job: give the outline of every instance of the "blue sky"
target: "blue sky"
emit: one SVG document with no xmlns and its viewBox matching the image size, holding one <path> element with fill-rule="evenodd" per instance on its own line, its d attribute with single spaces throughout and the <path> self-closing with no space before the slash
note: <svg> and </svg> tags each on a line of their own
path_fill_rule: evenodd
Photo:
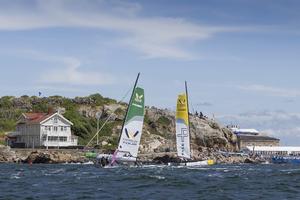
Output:
<svg viewBox="0 0 300 200">
<path fill-rule="evenodd" d="M 229 0 L 191 1 L 170 0 L 156 1 L 58 0 L 0 0 L 0 96 L 9 95 L 37 95 L 40 90 L 44 96 L 59 95 L 70 97 L 86 95 L 98 92 L 105 96 L 120 99 L 132 85 L 137 73 L 141 72 L 140 84 L 145 88 L 147 105 L 174 109 L 177 94 L 184 90 L 184 79 L 189 82 L 191 109 L 205 112 L 209 116 L 214 116 L 223 123 L 236 123 L 246 128 L 256 128 L 263 132 L 280 138 L 283 144 L 300 145 L 300 81 L 299 77 L 300 51 L 300 2 L 296 0 Z"/>
</svg>

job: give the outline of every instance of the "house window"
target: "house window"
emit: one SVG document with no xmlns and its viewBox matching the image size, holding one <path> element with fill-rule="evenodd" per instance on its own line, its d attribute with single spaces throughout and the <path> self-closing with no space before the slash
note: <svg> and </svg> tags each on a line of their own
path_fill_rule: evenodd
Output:
<svg viewBox="0 0 300 200">
<path fill-rule="evenodd" d="M 58 141 L 58 137 L 56 136 L 48 136 L 48 141 Z"/>
<path fill-rule="evenodd" d="M 61 127 L 61 131 L 64 131 L 64 127 L 62 125 Z"/>
<path fill-rule="evenodd" d="M 67 131 L 67 127 L 65 125 L 64 130 L 65 131 Z"/>
<path fill-rule="evenodd" d="M 54 119 L 54 123 L 58 123 L 58 120 L 56 116 Z"/>
<path fill-rule="evenodd" d="M 59 139 L 61 142 L 66 142 L 67 141 L 67 137 L 63 136 L 60 136 Z"/>
<path fill-rule="evenodd" d="M 43 135 L 42 137 L 42 141 L 46 141 L 47 137 L 47 135 Z"/>
<path fill-rule="evenodd" d="M 58 132 L 56 131 L 58 131 L 58 127 L 54 127 L 54 131 Z"/>
</svg>

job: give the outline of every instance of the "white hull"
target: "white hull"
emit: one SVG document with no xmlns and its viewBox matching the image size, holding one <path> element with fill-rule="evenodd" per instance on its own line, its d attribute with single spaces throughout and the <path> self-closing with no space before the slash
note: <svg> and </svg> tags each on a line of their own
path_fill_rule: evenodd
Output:
<svg viewBox="0 0 300 200">
<path fill-rule="evenodd" d="M 204 161 L 188 162 L 184 163 L 186 167 L 187 166 L 189 167 L 204 166 L 208 166 L 209 164 L 208 160 L 204 160 Z"/>
<path fill-rule="evenodd" d="M 117 156 L 115 160 L 118 162 L 136 162 L 136 158 L 134 157 L 121 157 Z M 112 161 L 112 159 L 113 155 L 111 154 L 99 154 L 96 159 L 100 160 L 102 157 L 106 158 L 110 161 Z"/>
<path fill-rule="evenodd" d="M 102 165 L 104 167 L 105 166 L 110 165 L 110 163 L 111 163 L 113 159 L 113 155 L 111 154 L 100 154 L 98 155 L 97 155 L 96 159 L 98 164 Z M 115 161 L 113 165 L 128 165 L 128 166 L 132 165 L 136 163 L 136 158 L 132 157 L 118 157 L 118 155 L 115 159 Z M 105 164 L 104 166 L 103 165 L 101 162 L 101 161 L 104 157 L 106 163 Z"/>
<path fill-rule="evenodd" d="M 205 160 L 203 161 L 193 161 L 189 162 L 177 163 L 168 163 L 168 166 L 183 166 L 192 167 L 196 167 L 207 166 L 212 165 L 215 163 L 211 160 Z"/>
</svg>

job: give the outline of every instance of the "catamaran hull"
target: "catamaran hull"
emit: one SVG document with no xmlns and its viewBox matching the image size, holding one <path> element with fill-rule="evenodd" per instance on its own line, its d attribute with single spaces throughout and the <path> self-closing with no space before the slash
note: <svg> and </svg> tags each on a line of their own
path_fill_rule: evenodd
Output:
<svg viewBox="0 0 300 200">
<path fill-rule="evenodd" d="M 99 154 L 96 158 L 96 164 L 102 166 L 102 167 L 109 166 L 110 166 L 113 160 L 113 155 L 111 154 Z M 115 167 L 115 165 L 130 166 L 135 165 L 137 161 L 136 158 L 132 157 L 116 157 L 113 164 Z"/>
<path fill-rule="evenodd" d="M 168 163 L 168 166 L 181 166 L 194 167 L 209 166 L 214 164 L 214 161 L 212 160 L 206 160 L 202 161 L 198 161 L 190 162 L 174 163 Z"/>
<path fill-rule="evenodd" d="M 203 161 L 191 162 L 187 162 L 186 161 L 185 166 L 191 167 L 204 166 L 214 165 L 212 164 L 214 164 L 213 160 L 205 160 Z"/>
</svg>

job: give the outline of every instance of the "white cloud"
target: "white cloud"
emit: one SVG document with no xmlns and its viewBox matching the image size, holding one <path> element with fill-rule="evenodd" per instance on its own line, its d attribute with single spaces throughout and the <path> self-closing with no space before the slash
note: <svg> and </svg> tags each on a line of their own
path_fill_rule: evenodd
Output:
<svg viewBox="0 0 300 200">
<path fill-rule="evenodd" d="M 239 89 L 247 91 L 257 92 L 262 93 L 268 95 L 284 97 L 295 97 L 300 96 L 300 90 L 295 89 L 291 89 L 274 87 L 263 85 L 253 84 L 255 85 L 250 85 L 238 86 Z"/>
<path fill-rule="evenodd" d="M 144 17 L 140 15 L 141 6 L 136 3 L 126 3 L 119 1 L 114 2 L 102 0 L 88 1 L 72 0 L 53 0 L 49 1 L 41 0 L 33 0 L 27 5 L 23 4 L 17 5 L 10 3 L 4 6 L 0 6 L 0 30 L 27 30 L 57 27 L 84 27 L 117 32 L 120 44 L 134 49 L 142 53 L 144 57 L 151 58 L 163 57 L 185 59 L 191 59 L 197 57 L 183 47 L 186 41 L 194 41 L 203 40 L 211 37 L 218 33 L 227 32 L 245 31 L 246 29 L 234 27 L 210 26 L 202 25 L 190 22 L 180 18 Z"/>
<path fill-rule="evenodd" d="M 111 84 L 115 82 L 115 79 L 111 75 L 103 73 L 88 71 L 81 71 L 80 68 L 81 62 L 74 58 L 63 57 L 65 58 L 61 58 L 61 62 L 65 65 L 58 68 L 59 67 L 53 67 L 54 69 L 49 70 L 44 73 L 41 78 L 41 82 L 48 83 L 62 84 L 77 85 L 100 85 Z"/>
<path fill-rule="evenodd" d="M 40 66 L 40 77 L 38 80 L 39 83 L 67 85 L 79 85 L 83 86 L 94 85 L 104 85 L 113 84 L 116 82 L 116 78 L 111 74 L 102 72 L 98 70 L 96 71 L 87 70 L 85 66 L 83 66 L 81 61 L 77 58 L 73 57 L 61 56 L 55 56 L 32 50 L 14 50 L 10 52 L 9 51 L 5 52 L 10 55 L 11 54 L 20 56 L 29 59 L 34 60 L 38 60 L 46 63 L 48 65 L 44 67 Z M 48 84 L 48 86 L 42 86 L 44 87 L 51 88 Z M 48 67 L 49 64 L 52 67 Z M 75 88 L 71 88 L 72 90 Z"/>
</svg>

